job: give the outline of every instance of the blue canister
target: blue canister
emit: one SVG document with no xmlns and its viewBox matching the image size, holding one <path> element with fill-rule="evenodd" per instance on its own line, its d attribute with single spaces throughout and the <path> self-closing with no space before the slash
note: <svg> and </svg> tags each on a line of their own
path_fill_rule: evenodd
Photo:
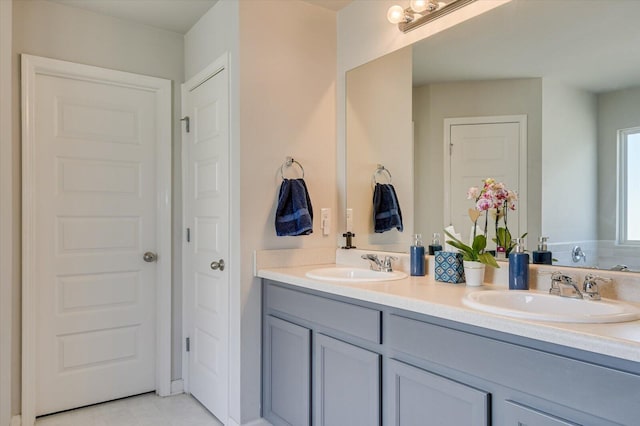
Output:
<svg viewBox="0 0 640 426">
<path fill-rule="evenodd" d="M 516 241 L 516 246 L 510 254 L 509 257 L 509 290 L 529 290 L 529 255 L 524 252 L 524 246 L 523 239 L 519 238 Z"/>
<path fill-rule="evenodd" d="M 425 249 L 423 245 L 421 234 L 414 234 L 414 242 L 410 249 L 410 272 L 411 276 L 425 276 Z"/>
</svg>

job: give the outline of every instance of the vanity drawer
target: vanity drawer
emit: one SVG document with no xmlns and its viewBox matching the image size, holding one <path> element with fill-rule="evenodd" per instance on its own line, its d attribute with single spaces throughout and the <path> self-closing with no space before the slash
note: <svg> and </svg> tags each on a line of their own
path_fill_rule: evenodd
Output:
<svg viewBox="0 0 640 426">
<path fill-rule="evenodd" d="M 512 401 L 506 400 L 508 401 L 504 401 L 504 420 L 503 424 L 506 426 L 578 426 L 577 424 L 540 411 L 520 404 Z"/>
<path fill-rule="evenodd" d="M 266 309 L 281 312 L 326 327 L 358 337 L 377 344 L 381 343 L 381 311 L 317 296 L 274 285 L 267 282 L 265 289 L 265 303 Z"/>
</svg>

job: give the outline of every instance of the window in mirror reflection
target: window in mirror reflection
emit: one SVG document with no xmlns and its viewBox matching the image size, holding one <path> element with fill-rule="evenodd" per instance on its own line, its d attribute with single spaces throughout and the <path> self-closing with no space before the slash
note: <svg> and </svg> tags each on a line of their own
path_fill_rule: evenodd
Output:
<svg viewBox="0 0 640 426">
<path fill-rule="evenodd" d="M 620 155 L 618 168 L 620 173 L 619 180 L 619 195 L 618 199 L 620 216 L 619 217 L 619 242 L 622 244 L 640 244 L 640 127 L 619 131 L 619 148 Z"/>
</svg>

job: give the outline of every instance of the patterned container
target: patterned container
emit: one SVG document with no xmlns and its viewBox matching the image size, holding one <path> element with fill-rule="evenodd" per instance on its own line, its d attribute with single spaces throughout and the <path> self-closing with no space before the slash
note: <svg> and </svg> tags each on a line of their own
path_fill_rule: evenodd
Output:
<svg viewBox="0 0 640 426">
<path fill-rule="evenodd" d="M 456 284 L 465 282 L 465 279 L 462 254 L 451 252 L 437 251 L 439 252 L 435 252 L 435 277 L 436 281 L 452 283 Z"/>
</svg>

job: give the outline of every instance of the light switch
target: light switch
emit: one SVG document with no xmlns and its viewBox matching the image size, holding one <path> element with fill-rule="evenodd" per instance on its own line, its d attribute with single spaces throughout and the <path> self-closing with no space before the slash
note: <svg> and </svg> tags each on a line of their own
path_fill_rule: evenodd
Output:
<svg viewBox="0 0 640 426">
<path fill-rule="evenodd" d="M 322 208 L 321 211 L 321 223 L 322 235 L 326 236 L 330 234 L 330 208 Z"/>
</svg>

